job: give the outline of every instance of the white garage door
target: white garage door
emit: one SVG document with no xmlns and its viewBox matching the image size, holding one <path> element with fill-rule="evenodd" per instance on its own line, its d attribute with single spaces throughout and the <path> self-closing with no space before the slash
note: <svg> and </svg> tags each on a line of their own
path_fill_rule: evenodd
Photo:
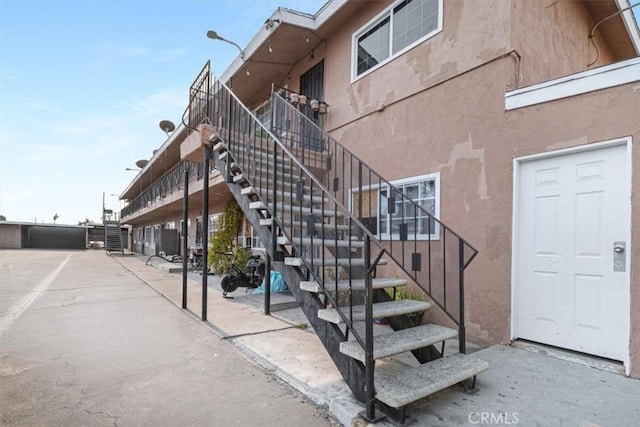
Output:
<svg viewBox="0 0 640 427">
<path fill-rule="evenodd" d="M 519 170 L 518 203 L 515 217 L 518 242 L 513 243 L 516 251 L 514 332 L 516 337 L 618 360 L 626 360 L 628 353 L 629 324 L 630 320 L 629 261 L 630 190 L 626 146 L 619 145 L 522 162 Z"/>
</svg>

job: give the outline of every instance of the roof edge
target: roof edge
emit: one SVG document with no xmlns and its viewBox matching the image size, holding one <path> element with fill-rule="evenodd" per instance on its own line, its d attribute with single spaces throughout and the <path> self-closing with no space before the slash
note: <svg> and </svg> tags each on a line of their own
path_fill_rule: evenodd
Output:
<svg viewBox="0 0 640 427">
<path fill-rule="evenodd" d="M 621 13 L 621 17 L 623 21 L 628 34 L 634 47 L 637 56 L 640 56 L 640 29 L 634 17 L 632 9 L 629 9 Z M 630 7 L 631 5 L 630 0 L 615 0 L 619 10 Z M 640 19 L 640 16 L 637 18 Z"/>
<path fill-rule="evenodd" d="M 280 21 L 267 31 L 262 25 L 243 50 L 245 58 L 249 59 L 263 43 L 265 43 L 270 36 L 271 31 L 284 24 L 287 24 L 307 29 L 311 31 L 315 31 L 323 25 L 343 7 L 347 4 L 349 0 L 329 0 L 313 15 L 291 9 L 279 7 L 274 11 L 268 19 L 276 20 Z M 226 85 L 231 79 L 244 65 L 245 61 L 238 54 L 224 72 L 219 77 Z"/>
<path fill-rule="evenodd" d="M 145 171 L 147 171 L 152 165 L 168 147 L 170 145 L 175 141 L 182 132 L 187 129 L 181 119 L 181 121 L 176 128 L 160 147 L 157 149 L 148 162 L 137 174 L 131 181 L 127 187 L 122 191 L 119 197 L 121 200 L 123 197 L 130 189 L 136 185 L 141 178 Z"/>
</svg>

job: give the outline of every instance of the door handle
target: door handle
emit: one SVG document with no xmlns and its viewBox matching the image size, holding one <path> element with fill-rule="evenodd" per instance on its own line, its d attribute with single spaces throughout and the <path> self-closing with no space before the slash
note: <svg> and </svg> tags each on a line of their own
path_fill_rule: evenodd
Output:
<svg viewBox="0 0 640 427">
<path fill-rule="evenodd" d="M 614 241 L 613 244 L 613 270 L 617 272 L 622 272 L 626 271 L 626 256 L 624 253 L 626 249 L 626 242 L 622 241 Z"/>
</svg>

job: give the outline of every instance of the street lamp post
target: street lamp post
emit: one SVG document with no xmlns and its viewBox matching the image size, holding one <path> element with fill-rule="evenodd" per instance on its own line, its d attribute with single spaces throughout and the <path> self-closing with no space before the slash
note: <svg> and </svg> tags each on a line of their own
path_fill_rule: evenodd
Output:
<svg viewBox="0 0 640 427">
<path fill-rule="evenodd" d="M 225 42 L 234 46 L 238 49 L 240 53 L 240 58 L 244 61 L 242 62 L 246 62 L 245 57 L 244 51 L 243 50 L 238 44 L 234 42 L 224 38 L 217 33 L 216 31 L 210 30 L 206 32 L 209 39 L 215 40 L 219 40 Z"/>
</svg>

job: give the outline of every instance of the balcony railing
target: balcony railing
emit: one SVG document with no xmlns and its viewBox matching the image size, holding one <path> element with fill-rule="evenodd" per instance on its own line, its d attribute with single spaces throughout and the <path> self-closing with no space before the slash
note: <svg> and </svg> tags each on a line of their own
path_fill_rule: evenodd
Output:
<svg viewBox="0 0 640 427">
<path fill-rule="evenodd" d="M 175 166 L 143 191 L 142 193 L 121 210 L 121 218 L 125 218 L 162 200 L 175 192 L 183 190 L 184 180 L 184 172 L 187 168 L 189 172 L 189 181 L 196 181 L 202 179 L 204 172 L 202 164 L 198 164 L 188 161 L 182 161 Z"/>
</svg>

